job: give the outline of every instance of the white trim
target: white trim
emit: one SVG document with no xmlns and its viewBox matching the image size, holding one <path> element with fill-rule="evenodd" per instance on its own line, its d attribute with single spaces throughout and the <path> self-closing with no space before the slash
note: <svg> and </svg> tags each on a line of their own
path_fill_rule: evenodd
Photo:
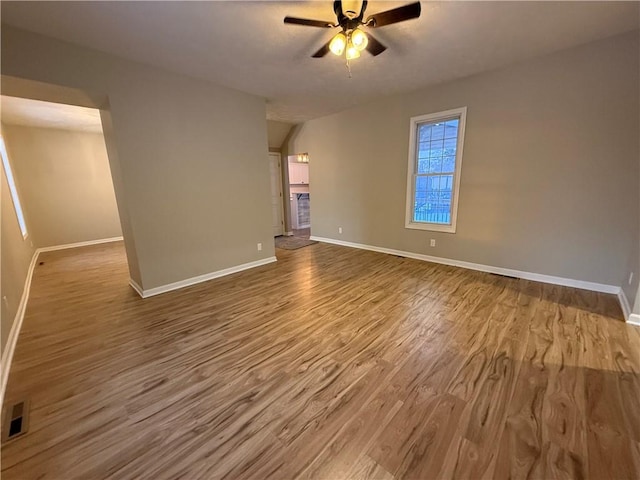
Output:
<svg viewBox="0 0 640 480">
<path fill-rule="evenodd" d="M 440 112 L 413 117 L 410 120 L 410 131 L 406 197 L 405 228 L 450 233 L 456 233 L 456 227 L 460 186 L 467 107 L 467 106 Z M 413 208 L 415 201 L 415 181 L 417 161 L 417 135 L 418 124 L 449 120 L 459 118 L 459 122 L 454 173 L 454 182 L 452 194 L 451 224 L 441 224 L 413 221 Z"/>
<path fill-rule="evenodd" d="M 1 412 L 3 402 L 11 364 L 18 338 L 23 322 L 29 295 L 33 273 L 40 251 L 36 250 L 33 255 L 31 262 L 29 266 L 22 295 L 7 341 L 6 345 L 2 354 L 2 368 L 0 390 L 0 410 Z"/>
<path fill-rule="evenodd" d="M 624 291 L 621 287 L 620 290 L 617 295 L 619 300 L 620 305 L 623 312 L 624 318 L 628 321 L 631 314 L 631 309 L 628 300 Z"/>
<path fill-rule="evenodd" d="M 68 244 L 65 244 L 47 247 L 43 247 L 38 249 L 39 252 L 46 252 L 79 247 L 119 241 L 123 240 L 122 235 L 117 237 L 113 237 L 95 240 L 86 241 Z"/>
<path fill-rule="evenodd" d="M 316 241 L 372 251 L 436 263 L 465 268 L 480 271 L 530 280 L 558 285 L 573 287 L 605 293 L 618 294 L 621 287 L 611 285 L 595 283 L 559 277 L 492 266 L 451 259 L 392 249 L 320 237 L 312 236 L 309 238 Z"/>
<path fill-rule="evenodd" d="M 130 278 L 129 280 L 129 284 L 135 291 L 140 297 L 144 298 L 143 290 L 137 282 Z"/>
<path fill-rule="evenodd" d="M 271 263 L 278 261 L 275 256 L 247 263 L 205 274 L 146 290 L 140 288 L 134 281 L 130 279 L 130 284 L 138 293 L 142 298 L 146 298 L 189 286 L 207 281 L 224 276 Z"/>
<path fill-rule="evenodd" d="M 628 316 L 627 323 L 635 326 L 639 326 L 640 328 L 640 314 L 632 314 Z"/>
<path fill-rule="evenodd" d="M 284 226 L 284 194 L 282 182 L 282 156 L 280 152 L 269 152 L 269 157 L 277 158 L 277 169 L 278 187 L 279 191 L 277 192 L 279 196 L 278 199 L 280 215 L 280 220 L 279 233 L 273 236 L 279 236 L 284 234 L 285 227 Z M 273 197 L 273 192 L 271 192 L 271 193 Z"/>
<path fill-rule="evenodd" d="M 111 242 L 123 240 L 123 236 L 110 238 L 46 247 L 39 248 L 34 251 L 31 262 L 29 266 L 21 299 L 7 340 L 7 343 L 2 353 L 1 364 L 0 393 L 0 412 L 2 407 L 11 364 L 18 338 L 23 322 L 30 291 L 33 273 L 36 264 L 40 254 L 45 252 Z"/>
</svg>

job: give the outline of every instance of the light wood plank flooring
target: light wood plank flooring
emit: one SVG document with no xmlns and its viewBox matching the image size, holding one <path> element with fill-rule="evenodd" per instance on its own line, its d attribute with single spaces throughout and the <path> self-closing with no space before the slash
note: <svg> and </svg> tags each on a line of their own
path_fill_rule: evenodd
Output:
<svg viewBox="0 0 640 480">
<path fill-rule="evenodd" d="M 526 281 L 319 243 L 296 251 L 278 251 L 279 262 L 142 301 L 127 284 L 128 276 L 122 243 L 42 254 L 34 275 L 32 291 L 9 380 L 6 404 L 23 397 L 31 400 L 30 432 L 2 445 L 2 480 L 94 478 L 138 479 L 299 478 L 337 479 L 556 478 L 628 479 L 640 477 L 640 329 L 625 324 L 614 296 Z"/>
</svg>

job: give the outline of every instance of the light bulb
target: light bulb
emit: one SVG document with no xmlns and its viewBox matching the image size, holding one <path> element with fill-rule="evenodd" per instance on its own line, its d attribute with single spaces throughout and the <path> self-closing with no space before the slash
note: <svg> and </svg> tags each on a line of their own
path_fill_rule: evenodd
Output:
<svg viewBox="0 0 640 480">
<path fill-rule="evenodd" d="M 342 33 L 338 33 L 331 41 L 329 45 L 329 48 L 332 53 L 338 56 L 342 55 L 345 49 L 347 42 L 346 36 Z"/>
<path fill-rule="evenodd" d="M 368 43 L 368 37 L 363 31 L 359 29 L 355 29 L 351 35 L 351 41 L 354 47 L 359 51 L 363 51 L 367 47 Z"/>
<path fill-rule="evenodd" d="M 346 50 L 346 59 L 349 60 L 355 59 L 360 57 L 360 50 L 354 46 L 352 42 L 349 42 L 349 43 Z"/>
</svg>

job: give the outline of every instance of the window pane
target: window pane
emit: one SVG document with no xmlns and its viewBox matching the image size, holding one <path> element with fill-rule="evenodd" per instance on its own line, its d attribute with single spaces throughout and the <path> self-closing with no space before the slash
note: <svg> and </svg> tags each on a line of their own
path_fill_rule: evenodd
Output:
<svg viewBox="0 0 640 480">
<path fill-rule="evenodd" d="M 456 151 L 456 145 L 457 141 L 456 137 L 451 139 L 445 139 L 443 145 L 444 151 L 445 151 L 444 155 L 455 155 Z"/>
<path fill-rule="evenodd" d="M 418 152 L 419 156 L 424 155 L 428 156 L 428 155 L 430 148 L 430 143 L 431 142 L 428 141 L 424 142 L 419 142 L 418 147 Z"/>
<path fill-rule="evenodd" d="M 427 158 L 423 159 L 418 159 L 417 169 L 417 173 L 428 173 L 429 165 L 429 160 L 430 159 Z"/>
<path fill-rule="evenodd" d="M 453 182 L 453 175 L 429 175 L 416 177 L 416 185 L 413 222 L 424 222 L 442 224 L 451 224 L 451 201 Z"/>
<path fill-rule="evenodd" d="M 427 189 L 431 191 L 435 191 L 440 190 L 440 184 L 441 176 L 429 176 L 428 179 L 427 185 Z"/>
<path fill-rule="evenodd" d="M 453 182 L 453 175 L 446 175 L 442 176 L 441 184 L 441 188 L 442 190 L 446 190 L 450 192 L 452 190 Z"/>
<path fill-rule="evenodd" d="M 454 172 L 455 166 L 455 156 L 446 156 L 444 157 L 443 158 L 442 169 L 442 173 Z"/>
<path fill-rule="evenodd" d="M 449 195 L 448 199 L 444 194 L 441 194 L 439 200 L 436 223 L 449 224 L 451 223 L 451 200 Z"/>
<path fill-rule="evenodd" d="M 419 125 L 419 135 L 418 137 L 420 142 L 429 141 L 431 136 L 431 133 L 432 125 L 430 124 Z"/>
<path fill-rule="evenodd" d="M 428 173 L 429 163 L 428 161 L 430 152 L 430 142 L 419 142 L 418 145 L 417 171 L 417 173 Z"/>
<path fill-rule="evenodd" d="M 445 124 L 443 123 L 434 123 L 436 124 L 432 124 L 431 139 L 433 141 L 442 140 L 444 137 Z"/>
<path fill-rule="evenodd" d="M 457 138 L 457 136 L 459 121 L 458 119 L 453 119 L 455 120 L 450 120 L 445 123 L 445 133 L 444 137 L 447 138 Z"/>
<path fill-rule="evenodd" d="M 442 158 L 440 157 L 435 157 L 437 158 L 433 158 L 429 159 L 429 168 L 428 173 L 441 173 L 442 171 Z"/>
<path fill-rule="evenodd" d="M 443 152 L 443 140 L 439 140 L 437 141 L 431 141 L 430 144 L 430 150 L 429 152 L 431 157 L 442 156 Z"/>
<path fill-rule="evenodd" d="M 437 140 L 423 141 L 418 142 L 418 149 L 417 168 L 416 173 L 420 174 L 427 173 L 442 173 L 442 169 L 443 155 L 455 155 L 456 139 L 450 139 L 446 140 L 442 138 Z M 433 130 L 439 130 L 438 136 L 442 133 L 444 124 L 440 124 L 440 127 L 433 126 Z M 443 172 L 453 171 L 450 165 Z"/>
</svg>

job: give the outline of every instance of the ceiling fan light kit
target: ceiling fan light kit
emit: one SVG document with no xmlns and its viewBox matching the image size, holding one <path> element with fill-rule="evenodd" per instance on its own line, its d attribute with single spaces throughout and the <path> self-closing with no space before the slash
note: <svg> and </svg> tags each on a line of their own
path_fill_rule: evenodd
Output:
<svg viewBox="0 0 640 480">
<path fill-rule="evenodd" d="M 344 2 L 349 4 L 349 9 L 344 12 L 342 0 L 335 0 L 334 5 L 334 12 L 337 18 L 337 23 L 288 16 L 284 18 L 284 23 L 323 28 L 341 28 L 341 32 L 336 35 L 311 56 L 315 58 L 323 57 L 329 52 L 339 56 L 345 55 L 347 63 L 351 60 L 359 57 L 362 51 L 366 50 L 375 57 L 385 51 L 386 47 L 369 33 L 365 33 L 361 27 L 376 28 L 393 24 L 419 17 L 421 12 L 420 2 L 416 2 L 372 15 L 364 21 L 364 14 L 367 7 L 367 0 L 363 0 L 359 14 L 352 10 L 352 4 L 358 2 Z"/>
</svg>

